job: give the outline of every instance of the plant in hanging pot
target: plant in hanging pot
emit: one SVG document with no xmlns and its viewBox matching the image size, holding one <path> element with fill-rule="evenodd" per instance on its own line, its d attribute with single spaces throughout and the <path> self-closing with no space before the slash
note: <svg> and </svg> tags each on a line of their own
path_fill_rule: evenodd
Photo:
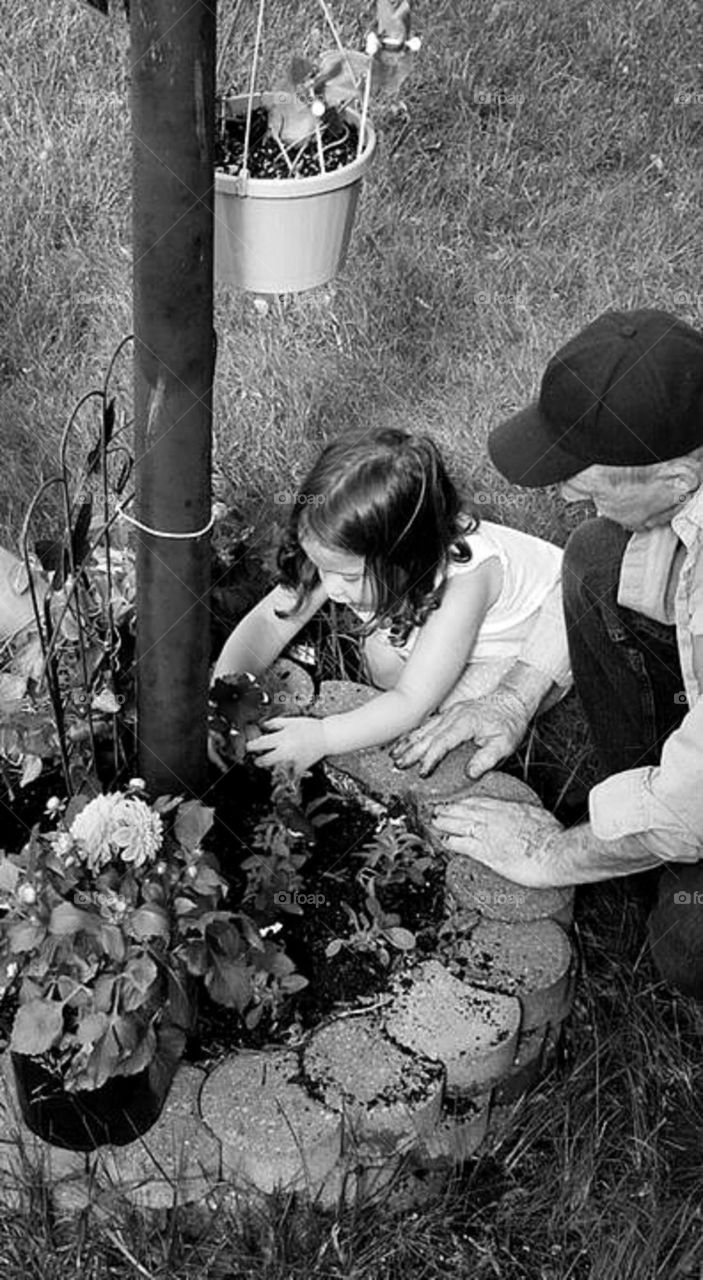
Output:
<svg viewBox="0 0 703 1280">
<path fill-rule="evenodd" d="M 255 92 L 265 0 L 260 0 L 259 17 L 249 93 L 223 96 L 218 101 L 215 189 L 215 274 L 218 279 L 254 293 L 299 292 L 328 282 L 344 264 L 362 181 L 373 160 L 377 138 L 368 114 L 372 92 L 396 92 L 408 74 L 420 40 L 410 35 L 410 13 L 408 0 L 395 7 L 391 0 L 377 0 L 377 29 L 368 35 L 365 53 L 345 48 L 331 20 L 325 0 L 320 0 L 336 46 L 314 60 L 294 54 L 285 72 L 270 91 Z"/>
<path fill-rule="evenodd" d="M 226 884 L 202 842 L 212 824 L 213 811 L 196 802 L 166 796 L 147 804 L 140 779 L 123 791 L 72 800 L 64 812 L 58 799 L 47 806 L 59 821 L 50 833 L 34 830 L 20 854 L 0 856 L 0 980 L 7 1003 L 18 1002 L 9 1042 L 20 1104 L 28 1126 L 53 1144 L 87 1151 L 108 1141 L 120 1146 L 146 1131 L 158 1117 L 194 1019 L 194 984 L 201 980 L 214 1001 L 244 1010 L 257 966 L 251 955 L 265 950 L 256 928 L 244 915 L 223 909 Z"/>
</svg>

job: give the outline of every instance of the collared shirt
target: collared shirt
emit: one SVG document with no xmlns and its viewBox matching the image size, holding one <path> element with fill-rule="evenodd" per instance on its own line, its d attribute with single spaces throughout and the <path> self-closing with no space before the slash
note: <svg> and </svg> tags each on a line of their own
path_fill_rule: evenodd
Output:
<svg viewBox="0 0 703 1280">
<path fill-rule="evenodd" d="M 634 834 L 657 859 L 693 862 L 703 857 L 703 486 L 682 508 L 669 525 L 632 535 L 623 561 L 618 598 L 620 604 L 659 621 L 675 625 L 685 694 L 689 709 L 680 726 L 666 740 L 659 765 L 633 769 L 612 776 L 591 790 L 590 811 L 593 834 L 606 841 Z"/>
</svg>

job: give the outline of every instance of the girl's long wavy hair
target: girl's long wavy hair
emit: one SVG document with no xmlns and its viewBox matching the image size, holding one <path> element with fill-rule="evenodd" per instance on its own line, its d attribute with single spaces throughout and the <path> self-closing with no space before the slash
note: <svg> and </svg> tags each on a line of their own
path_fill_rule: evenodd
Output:
<svg viewBox="0 0 703 1280">
<path fill-rule="evenodd" d="M 450 560 L 465 562 L 472 558 L 467 536 L 479 526 L 477 518 L 462 516 L 461 500 L 435 444 L 428 436 L 414 436 L 401 430 L 384 430 L 353 440 L 336 440 L 326 447 L 300 487 L 278 557 L 281 584 L 298 592 L 291 614 L 297 611 L 320 580 L 317 570 L 302 550 L 301 539 L 313 538 L 328 549 L 339 550 L 365 559 L 366 580 L 372 585 L 374 613 L 360 630 L 365 634 L 379 626 L 390 626 L 392 643 L 403 645 L 412 628 L 423 625 L 429 613 L 440 605 Z"/>
</svg>

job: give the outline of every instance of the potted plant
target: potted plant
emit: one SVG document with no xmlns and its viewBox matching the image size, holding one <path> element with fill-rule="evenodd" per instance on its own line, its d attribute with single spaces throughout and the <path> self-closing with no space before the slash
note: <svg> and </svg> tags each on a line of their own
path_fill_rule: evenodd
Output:
<svg viewBox="0 0 703 1280">
<path fill-rule="evenodd" d="M 196 801 L 164 796 L 149 804 L 139 778 L 122 791 L 74 799 L 65 807 L 55 798 L 46 806 L 56 825 L 47 833 L 35 828 L 19 855 L 0 855 L 0 982 L 6 1003 L 16 1002 L 10 1047 L 21 1109 L 28 1125 L 48 1142 L 80 1150 L 132 1141 L 157 1119 L 194 1018 L 194 984 L 201 980 L 212 1000 L 243 1011 L 254 990 L 253 975 L 280 970 L 269 953 L 277 944 L 263 939 L 247 916 L 223 909 L 226 886 L 214 858 L 203 846 L 214 812 Z"/>
<path fill-rule="evenodd" d="M 299 292 L 330 281 L 344 262 L 363 179 L 373 160 L 377 139 L 368 115 L 371 94 L 376 90 L 395 92 L 408 74 L 420 40 L 411 36 L 408 0 L 395 7 L 392 0 L 377 0 L 377 30 L 369 34 L 365 53 L 345 49 L 334 27 L 335 47 L 315 61 L 295 54 L 281 80 L 268 92 L 255 92 L 264 1 L 261 1 L 249 94 L 223 96 L 218 103 L 215 188 L 215 278 L 255 293 Z"/>
</svg>

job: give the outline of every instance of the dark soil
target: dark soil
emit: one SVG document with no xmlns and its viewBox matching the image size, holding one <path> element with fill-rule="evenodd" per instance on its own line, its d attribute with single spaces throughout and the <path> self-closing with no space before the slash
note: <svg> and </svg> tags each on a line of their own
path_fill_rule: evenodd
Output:
<svg viewBox="0 0 703 1280">
<path fill-rule="evenodd" d="M 286 1001 L 275 1024 L 267 1013 L 253 1030 L 248 1031 L 238 1013 L 202 999 L 197 1036 L 190 1048 L 189 1060 L 202 1064 L 217 1060 L 237 1047 L 256 1048 L 271 1042 L 284 1043 L 323 1020 L 334 1010 L 346 1009 L 362 1001 L 373 1005 L 403 961 L 403 954 L 389 947 L 390 967 L 373 951 L 359 950 L 344 944 L 332 958 L 325 954 L 330 941 L 348 938 L 354 931 L 345 907 L 368 916 L 365 890 L 355 877 L 363 861 L 354 855 L 373 834 L 376 819 L 349 798 L 330 793 L 322 811 L 335 814 L 334 821 L 320 827 L 314 844 L 301 837 L 295 851 L 308 852 L 308 860 L 302 869 L 306 893 L 319 899 L 302 906 L 300 915 L 278 910 L 269 919 L 244 902 L 244 908 L 260 927 L 281 925 L 275 936 L 310 985 Z M 252 851 L 250 840 L 255 823 L 270 809 L 268 772 L 250 765 L 235 770 L 215 786 L 216 826 L 213 846 L 230 886 L 231 901 L 240 904 L 246 881 L 240 864 Z M 398 913 L 402 925 L 416 935 L 416 954 L 433 950 L 442 913 L 444 867 L 431 868 L 423 887 L 409 882 L 376 889 L 383 911 Z M 318 772 L 308 784 L 306 802 L 325 793 L 324 775 Z"/>
<path fill-rule="evenodd" d="M 287 148 L 287 159 L 279 144 L 268 132 L 268 118 L 266 110 L 259 108 L 253 110 L 247 167 L 250 177 L 271 179 L 315 176 L 321 173 L 317 141 L 314 135 L 301 143 Z M 358 130 L 354 125 L 345 121 L 335 109 L 328 109 L 321 121 L 321 132 L 325 172 L 329 172 L 349 164 L 356 158 L 358 145 Z M 215 145 L 215 165 L 217 169 L 233 176 L 239 175 L 243 166 L 246 119 L 244 115 L 219 122 Z"/>
</svg>

